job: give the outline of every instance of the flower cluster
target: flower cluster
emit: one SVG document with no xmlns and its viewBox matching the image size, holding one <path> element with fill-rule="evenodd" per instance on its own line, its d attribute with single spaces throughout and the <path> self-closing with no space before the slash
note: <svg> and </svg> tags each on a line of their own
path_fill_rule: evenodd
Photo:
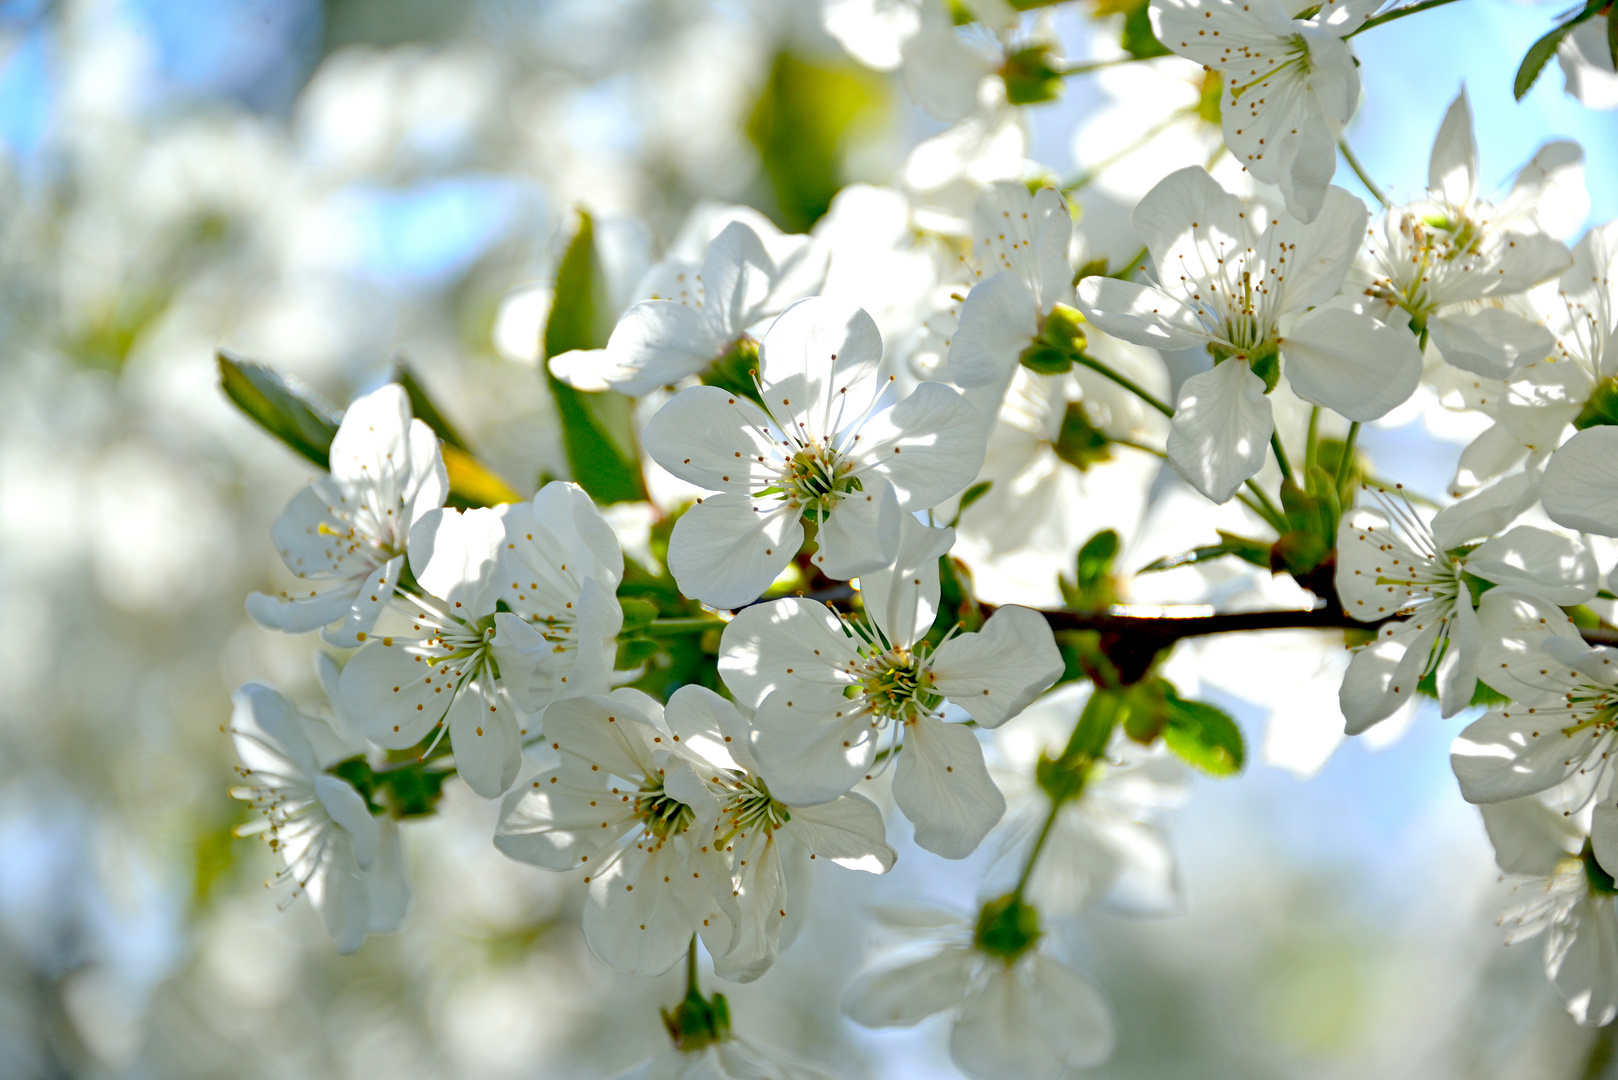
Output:
<svg viewBox="0 0 1618 1080">
<path fill-rule="evenodd" d="M 1117 266 L 1068 200 L 1085 185 L 1033 176 L 1006 110 L 1046 99 L 1064 73 L 1050 28 L 997 3 L 944 4 L 828 1 L 825 27 L 857 57 L 903 75 L 923 105 L 956 125 L 914 151 L 901 188 L 848 188 L 809 235 L 788 235 L 741 208 L 694 219 L 701 243 L 649 267 L 609 333 L 547 332 L 547 371 L 575 482 L 547 481 L 526 501 L 485 468 L 414 382 L 358 397 L 321 440 L 307 437 L 322 413 L 281 385 L 305 452 L 329 467 L 290 502 L 271 534 L 296 588 L 247 600 L 254 621 L 289 634 L 321 629 L 321 669 L 335 723 L 305 714 L 274 689 L 243 687 L 231 725 L 258 825 L 345 952 L 402 921 L 406 894 L 397 822 L 428 814 L 450 776 L 500 806 L 493 845 L 508 858 L 578 879 L 588 948 L 614 970 L 652 976 L 687 961 L 688 995 L 665 1019 L 677 1050 L 639 1075 L 812 1075 L 732 1036 L 727 1005 L 697 987 L 698 943 L 720 978 L 743 985 L 764 976 L 804 923 L 815 862 L 885 875 L 911 847 L 951 860 L 999 849 L 972 916 L 900 910 L 888 920 L 931 941 L 930 952 L 857 978 L 842 1009 L 862 1025 L 906 1025 L 950 1011 L 953 1060 L 968 1076 L 1046 1079 L 1107 1060 L 1119 1031 L 1104 993 L 1065 956 L 1066 927 L 1093 903 L 1152 917 L 1178 914 L 1185 900 L 1162 814 L 1186 797 L 1182 763 L 1220 777 L 1240 771 L 1248 750 L 1234 719 L 1188 692 L 1180 640 L 1239 628 L 1312 630 L 1340 664 L 1342 732 L 1358 736 L 1430 696 L 1444 718 L 1472 710 L 1452 758 L 1464 798 L 1480 805 L 1502 869 L 1541 894 L 1510 916 L 1513 940 L 1546 930 L 1546 969 L 1578 1021 L 1604 1025 L 1617 1015 L 1618 798 L 1607 763 L 1618 732 L 1618 636 L 1601 579 L 1618 527 L 1618 233 L 1610 224 L 1567 246 L 1587 211 L 1578 146 L 1547 144 L 1497 202 L 1481 197 L 1470 106 L 1463 90 L 1443 118 L 1422 195 L 1378 210 L 1330 181 L 1360 86 L 1349 38 L 1376 19 L 1376 0 L 1337 0 L 1305 8 L 1227 0 L 1151 0 L 1127 30 L 1202 66 L 1198 103 L 1216 111 L 1237 173 L 1215 178 L 1219 161 L 1161 169 L 1127 220 L 1140 254 Z M 1430 406 L 1477 412 L 1446 506 L 1382 479 L 1357 444 L 1362 426 Z M 1214 602 L 1233 597 L 1217 559 L 1287 577 L 1306 606 L 1242 625 L 1140 601 L 1170 579 Z M 1188 525 L 1219 541 L 1155 560 L 1139 546 L 1150 491 L 1179 477 Z M 590 232 L 582 225 L 557 274 L 555 317 L 597 311 Z"/>
</svg>

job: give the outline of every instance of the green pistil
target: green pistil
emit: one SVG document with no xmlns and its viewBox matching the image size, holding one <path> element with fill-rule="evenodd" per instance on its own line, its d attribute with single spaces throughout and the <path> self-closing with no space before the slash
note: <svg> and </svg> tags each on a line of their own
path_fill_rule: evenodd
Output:
<svg viewBox="0 0 1618 1080">
<path fill-rule="evenodd" d="M 1579 857 L 1583 865 L 1589 889 L 1594 894 L 1611 896 L 1618 895 L 1618 883 L 1601 865 L 1594 854 L 1590 839 L 1586 839 Z"/>
<path fill-rule="evenodd" d="M 694 811 L 687 805 L 665 794 L 660 777 L 636 796 L 635 811 L 650 832 L 661 842 L 686 831 L 695 819 Z"/>
<path fill-rule="evenodd" d="M 874 712 L 882 716 L 911 720 L 918 714 L 934 711 L 943 701 L 942 696 L 932 692 L 933 677 L 916 655 L 908 653 L 888 653 L 879 658 L 861 680 L 859 687 Z"/>
</svg>

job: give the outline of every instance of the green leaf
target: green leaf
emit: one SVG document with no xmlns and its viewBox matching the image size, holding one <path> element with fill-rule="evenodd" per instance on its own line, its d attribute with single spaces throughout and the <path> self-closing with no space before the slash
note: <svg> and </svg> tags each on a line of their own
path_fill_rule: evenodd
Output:
<svg viewBox="0 0 1618 1080">
<path fill-rule="evenodd" d="M 1232 555 L 1266 570 L 1271 568 L 1270 558 L 1271 544 L 1220 531 L 1221 543 L 1200 547 L 1190 551 L 1156 560 L 1141 569 L 1140 573 L 1161 571 Z"/>
<path fill-rule="evenodd" d="M 1520 101 L 1532 87 L 1546 64 L 1555 53 L 1560 43 L 1574 25 L 1583 18 L 1576 19 L 1554 28 L 1535 42 L 1526 53 L 1516 74 L 1513 89 L 1515 99 Z"/>
<path fill-rule="evenodd" d="M 340 421 L 340 412 L 305 385 L 261 365 L 237 358 L 221 349 L 217 354 L 222 389 L 235 405 L 272 435 L 322 469 L 329 469 L 329 450 Z"/>
<path fill-rule="evenodd" d="M 562 424 L 563 443 L 573 478 L 599 505 L 646 500 L 647 496 L 640 468 L 630 399 L 616 392 L 589 393 L 574 389 L 550 373 L 546 367 L 546 378 Z M 604 306 L 605 282 L 593 241 L 593 221 L 588 213 L 580 210 L 578 229 L 568 246 L 557 271 L 553 305 L 544 333 L 544 351 L 547 358 L 575 349 L 603 347 L 609 334 L 611 313 Z"/>
<path fill-rule="evenodd" d="M 1087 592 L 1108 583 L 1120 546 L 1119 535 L 1113 529 L 1106 529 L 1096 533 L 1081 546 L 1076 559 L 1077 586 Z"/>
<path fill-rule="evenodd" d="M 1156 37 L 1151 27 L 1148 3 L 1141 3 L 1130 11 L 1126 16 L 1120 40 L 1121 47 L 1130 55 L 1138 59 L 1147 59 L 1168 55 L 1170 51 Z"/>
<path fill-rule="evenodd" d="M 1189 764 L 1210 775 L 1223 777 L 1237 774 L 1245 764 L 1245 743 L 1239 727 L 1229 715 L 1206 703 L 1183 700 L 1165 681 L 1167 720 L 1162 735 L 1167 746 Z"/>
<path fill-rule="evenodd" d="M 988 493 L 994 483 L 991 479 L 975 483 L 968 487 L 962 495 L 959 503 L 958 520 L 959 512 L 963 512 L 981 498 Z"/>
<path fill-rule="evenodd" d="M 825 214 L 844 181 L 844 163 L 855 134 L 883 123 L 888 109 L 887 86 L 878 76 L 848 61 L 827 58 L 810 61 L 785 50 L 774 57 L 765 84 L 747 122 L 746 133 L 759 154 L 777 205 L 772 216 L 788 231 L 805 232 Z"/>
</svg>

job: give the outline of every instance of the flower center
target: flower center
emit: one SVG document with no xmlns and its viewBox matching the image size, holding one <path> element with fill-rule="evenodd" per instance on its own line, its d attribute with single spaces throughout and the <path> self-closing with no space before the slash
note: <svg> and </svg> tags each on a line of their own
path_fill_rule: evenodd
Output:
<svg viewBox="0 0 1618 1080">
<path fill-rule="evenodd" d="M 789 501 L 801 507 L 806 518 L 817 521 L 824 520 L 839 501 L 852 491 L 863 490 L 860 480 L 852 475 L 853 462 L 831 447 L 812 442 L 803 446 L 786 460 L 781 471 L 778 487 Z"/>
<path fill-rule="evenodd" d="M 651 777 L 635 797 L 634 810 L 648 831 L 661 842 L 685 832 L 695 820 L 695 813 L 690 807 L 666 794 L 662 777 Z"/>
<path fill-rule="evenodd" d="M 729 826 L 724 837 L 716 845 L 722 847 L 735 837 L 761 830 L 769 834 L 791 821 L 791 809 L 772 797 L 762 777 L 749 774 L 736 780 L 735 794 L 725 806 L 724 813 Z"/>
<path fill-rule="evenodd" d="M 855 672 L 859 682 L 848 689 L 865 698 L 871 712 L 884 719 L 893 719 L 908 723 L 935 710 L 944 700 L 942 696 L 932 691 L 933 677 L 927 666 L 926 658 L 906 649 L 895 648 L 879 653 L 864 660 Z"/>
</svg>

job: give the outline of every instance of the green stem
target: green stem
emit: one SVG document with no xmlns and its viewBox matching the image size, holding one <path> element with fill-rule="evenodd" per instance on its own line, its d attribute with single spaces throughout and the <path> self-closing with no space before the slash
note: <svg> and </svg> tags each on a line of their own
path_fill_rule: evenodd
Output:
<svg viewBox="0 0 1618 1080">
<path fill-rule="evenodd" d="M 1339 148 L 1349 165 L 1368 192 L 1385 208 L 1391 207 L 1391 202 L 1384 192 L 1376 185 L 1354 153 L 1345 136 L 1338 139 Z M 1438 0 L 1438 2 L 1450 2 L 1450 0 Z"/>
<path fill-rule="evenodd" d="M 1352 466 L 1357 440 L 1361 425 L 1357 420 L 1351 424 L 1342 449 L 1342 455 L 1338 464 L 1335 480 L 1337 486 L 1340 491 L 1347 479 Z"/>
<path fill-rule="evenodd" d="M 696 995 L 700 997 L 700 989 L 698 979 L 698 972 L 697 935 L 693 933 L 689 946 L 686 967 L 687 996 Z"/>
<path fill-rule="evenodd" d="M 693 617 L 656 618 L 647 626 L 648 632 L 677 633 L 701 632 L 709 629 L 722 628 L 727 625 L 727 621 L 707 616 L 697 616 Z"/>
<path fill-rule="evenodd" d="M 1108 440 L 1115 444 L 1135 449 L 1166 460 L 1166 451 L 1132 440 L 1108 436 Z"/>
<path fill-rule="evenodd" d="M 1368 20 L 1355 30 L 1346 36 L 1345 40 L 1378 26 L 1407 16 L 1454 2 L 1456 0 L 1420 0 L 1420 2 L 1391 10 Z"/>
<path fill-rule="evenodd" d="M 1172 418 L 1175 410 L 1125 376 L 1112 370 L 1104 364 L 1084 353 L 1076 352 L 1071 355 L 1075 362 L 1093 370 L 1133 393 L 1143 401 L 1164 415 Z"/>
<path fill-rule="evenodd" d="M 1144 245 L 1125 266 L 1113 276 L 1121 280 L 1129 280 L 1133 274 L 1143 267 L 1149 254 L 1149 249 Z"/>
<path fill-rule="evenodd" d="M 1271 444 L 1277 460 L 1278 465 L 1285 481 L 1296 485 L 1291 464 L 1278 433 L 1272 430 Z"/>
<path fill-rule="evenodd" d="M 1318 444 L 1318 429 L 1321 410 L 1319 406 L 1312 406 L 1307 430 L 1305 454 L 1305 469 L 1306 477 L 1316 463 Z"/>
<path fill-rule="evenodd" d="M 1091 61 L 1085 61 L 1062 67 L 1059 73 L 1063 76 L 1081 75 L 1094 71 L 1136 62 L 1141 58 L 1132 55 L 1108 59 Z"/>
<path fill-rule="evenodd" d="M 1283 535 L 1290 531 L 1285 516 L 1281 510 L 1254 480 L 1250 479 L 1245 484 L 1255 497 L 1261 506 L 1254 508 L 1279 535 Z"/>
<path fill-rule="evenodd" d="M 1026 858 L 1018 880 L 1012 893 L 1013 897 L 1020 903 L 1038 859 L 1052 831 L 1063 804 L 1062 800 L 1053 800 L 1051 807 L 1036 839 Z"/>
</svg>

